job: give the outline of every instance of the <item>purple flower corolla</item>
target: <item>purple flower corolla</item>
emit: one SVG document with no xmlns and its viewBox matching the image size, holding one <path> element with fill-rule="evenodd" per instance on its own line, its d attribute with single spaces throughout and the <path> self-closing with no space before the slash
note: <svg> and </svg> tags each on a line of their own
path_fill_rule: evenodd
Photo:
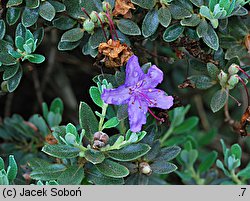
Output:
<svg viewBox="0 0 250 201">
<path fill-rule="evenodd" d="M 167 96 L 164 91 L 155 88 L 158 84 L 162 82 L 163 78 L 163 72 L 158 68 L 155 65 L 151 66 L 146 74 L 143 72 L 139 64 L 137 56 L 133 55 L 128 61 L 126 67 L 126 76 L 125 83 L 119 87 L 115 89 L 104 89 L 101 97 L 105 103 L 117 105 L 128 104 L 128 112 L 129 118 L 130 128 L 132 132 L 140 132 L 142 125 L 146 123 L 146 116 L 148 109 L 152 115 L 153 113 L 149 109 L 149 107 L 155 107 L 163 109 L 169 109 L 173 104 L 173 96 Z"/>
</svg>

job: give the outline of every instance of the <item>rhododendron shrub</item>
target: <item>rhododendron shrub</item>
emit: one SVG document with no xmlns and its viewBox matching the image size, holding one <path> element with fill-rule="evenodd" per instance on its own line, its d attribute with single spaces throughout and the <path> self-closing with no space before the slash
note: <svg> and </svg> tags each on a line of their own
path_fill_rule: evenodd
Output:
<svg viewBox="0 0 250 201">
<path fill-rule="evenodd" d="M 0 2 L 0 71 L 1 75 L 0 104 L 0 185 L 23 184 L 52 185 L 68 184 L 75 185 L 113 185 L 220 184 L 250 184 L 250 165 L 249 160 L 250 142 L 248 126 L 250 122 L 250 112 L 248 82 L 250 75 L 250 21 L 248 0 L 84 0 L 9 0 Z"/>
</svg>

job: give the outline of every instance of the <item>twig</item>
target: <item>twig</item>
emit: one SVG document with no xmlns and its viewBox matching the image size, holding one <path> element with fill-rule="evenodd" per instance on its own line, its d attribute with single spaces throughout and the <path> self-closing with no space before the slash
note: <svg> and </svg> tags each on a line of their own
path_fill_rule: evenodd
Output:
<svg viewBox="0 0 250 201">
<path fill-rule="evenodd" d="M 48 82 L 54 69 L 55 65 L 55 59 L 57 50 L 55 44 L 56 44 L 57 36 L 57 31 L 58 30 L 55 29 L 51 30 L 51 47 L 48 59 L 48 67 L 47 67 L 43 77 L 42 80 L 41 88 L 42 92 L 45 90 L 46 85 Z"/>
<path fill-rule="evenodd" d="M 14 92 L 13 92 L 9 94 L 8 93 L 7 98 L 5 103 L 5 107 L 4 116 L 7 117 L 11 115 L 11 108 L 13 100 L 14 94 Z"/>
<path fill-rule="evenodd" d="M 41 107 L 42 107 L 43 99 L 44 101 L 43 97 L 40 83 L 36 67 L 34 67 L 32 71 L 32 76 L 34 84 L 34 86 L 38 102 Z"/>
<path fill-rule="evenodd" d="M 200 116 L 201 122 L 202 125 L 205 130 L 208 131 L 210 129 L 210 125 L 208 120 L 206 114 L 202 101 L 201 95 L 195 95 L 194 97 L 194 101 L 195 101 L 199 116 Z"/>
</svg>

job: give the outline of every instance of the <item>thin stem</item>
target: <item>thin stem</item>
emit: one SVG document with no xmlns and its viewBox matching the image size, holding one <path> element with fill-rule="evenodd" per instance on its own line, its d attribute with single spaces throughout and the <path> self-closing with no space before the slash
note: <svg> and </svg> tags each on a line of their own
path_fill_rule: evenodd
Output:
<svg viewBox="0 0 250 201">
<path fill-rule="evenodd" d="M 204 181 L 201 177 L 200 179 L 200 176 L 198 172 L 196 173 L 192 165 L 189 169 L 190 170 L 192 174 L 192 178 L 195 180 L 196 184 L 200 185 L 204 185 Z"/>
<path fill-rule="evenodd" d="M 103 129 L 103 125 L 105 118 L 108 106 L 108 104 L 104 104 L 102 108 L 102 116 L 100 117 L 99 126 L 99 131 L 102 131 Z"/>
<path fill-rule="evenodd" d="M 151 112 L 153 111 L 148 108 L 149 113 L 157 120 L 161 122 L 164 122 L 164 119 L 162 118 L 157 117 L 153 112 Z"/>
<path fill-rule="evenodd" d="M 89 19 L 91 19 L 90 15 L 88 13 L 85 8 L 81 8 L 82 11 L 86 14 Z"/>
<path fill-rule="evenodd" d="M 107 34 L 106 34 L 104 25 L 101 19 L 97 13 L 96 11 L 95 14 L 100 22 L 100 25 L 101 23 L 103 33 L 106 40 L 107 42 L 108 40 Z"/>
<path fill-rule="evenodd" d="M 119 40 L 118 35 L 115 28 L 114 24 L 110 16 L 108 5 L 109 4 L 106 4 L 106 8 L 107 10 L 106 15 L 109 21 L 110 25 L 112 28 L 116 36 L 117 40 Z"/>
<path fill-rule="evenodd" d="M 246 85 L 242 78 L 239 76 L 237 76 L 240 81 L 243 85 L 247 95 L 247 102 L 249 105 L 249 93 Z"/>
<path fill-rule="evenodd" d="M 231 173 L 231 178 L 235 183 L 239 185 L 243 185 L 244 183 L 239 179 L 237 175 L 236 175 L 234 170 L 233 170 L 229 173 Z"/>
<path fill-rule="evenodd" d="M 161 146 L 163 144 L 172 133 L 173 132 L 173 128 L 171 125 L 170 128 L 168 130 L 163 136 L 160 140 Z"/>
</svg>

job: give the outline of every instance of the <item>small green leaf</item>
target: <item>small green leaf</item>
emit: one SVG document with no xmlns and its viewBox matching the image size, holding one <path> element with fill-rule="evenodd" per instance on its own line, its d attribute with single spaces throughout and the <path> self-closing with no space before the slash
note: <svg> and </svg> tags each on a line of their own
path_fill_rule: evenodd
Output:
<svg viewBox="0 0 250 201">
<path fill-rule="evenodd" d="M 127 35 L 141 35 L 141 31 L 139 27 L 136 23 L 131 20 L 127 19 L 123 19 L 123 18 L 118 21 L 117 22 L 117 26 L 119 30 L 123 33 Z"/>
<path fill-rule="evenodd" d="M 217 77 L 220 72 L 220 71 L 217 66 L 216 66 L 212 63 L 207 63 L 207 70 L 209 75 L 213 80 L 217 80 Z"/>
<path fill-rule="evenodd" d="M 56 12 L 55 8 L 47 1 L 45 1 L 45 3 L 44 1 L 40 7 L 39 11 L 39 15 L 43 18 L 48 21 L 52 21 L 55 16 Z"/>
<path fill-rule="evenodd" d="M 58 49 L 61 51 L 72 50 L 78 46 L 79 46 L 79 45 L 81 41 L 72 42 L 60 41 L 58 45 Z"/>
<path fill-rule="evenodd" d="M 191 17 L 192 13 L 191 12 L 187 7 L 186 5 L 184 8 L 183 4 L 182 4 L 178 1 L 174 1 L 170 4 L 169 8 L 173 18 L 178 20 L 183 19 L 189 17 Z"/>
<path fill-rule="evenodd" d="M 109 151 L 108 154 L 109 157 L 115 160 L 122 161 L 131 161 L 136 159 L 144 155 L 150 150 L 150 146 L 149 146 L 145 144 L 140 143 L 136 144 L 132 144 L 125 147 L 119 150 Z"/>
<path fill-rule="evenodd" d="M 25 8 L 22 14 L 22 19 L 21 19 L 23 26 L 28 27 L 32 26 L 33 25 L 37 22 L 39 14 L 38 13 L 38 9 L 31 9 Z"/>
<path fill-rule="evenodd" d="M 133 3 L 140 6 L 141 7 L 147 9 L 152 9 L 154 6 L 156 2 L 155 0 L 132 0 L 132 4 Z"/>
<path fill-rule="evenodd" d="M 233 144 L 231 147 L 231 152 L 235 157 L 236 159 L 240 159 L 241 161 L 242 151 L 241 147 L 237 144 Z"/>
<path fill-rule="evenodd" d="M 208 28 L 206 33 L 205 31 L 202 35 L 202 38 L 205 43 L 211 48 L 214 50 L 218 50 L 219 48 L 219 39 L 217 34 L 213 28 L 211 27 L 213 26 L 208 25 Z"/>
<path fill-rule="evenodd" d="M 107 128 L 111 128 L 116 127 L 119 123 L 119 121 L 117 117 L 114 117 L 108 120 L 108 121 L 104 123 L 103 128 L 103 129 Z"/>
<path fill-rule="evenodd" d="M 190 0 L 195 6 L 199 7 L 203 5 L 204 5 L 204 0 Z"/>
<path fill-rule="evenodd" d="M 250 165 L 247 166 L 247 167 L 243 169 L 238 172 L 237 176 L 242 177 L 245 179 L 250 179 Z"/>
<path fill-rule="evenodd" d="M 158 11 L 158 16 L 160 24 L 166 28 L 168 27 L 171 22 L 171 14 L 168 8 L 161 7 Z"/>
<path fill-rule="evenodd" d="M 102 174 L 98 171 L 96 167 L 92 167 L 89 169 L 87 169 L 87 175 L 86 173 L 87 180 L 91 183 L 98 185 L 120 185 L 124 184 L 124 179 L 122 178 L 116 178 L 108 177 Z"/>
<path fill-rule="evenodd" d="M 212 151 L 214 152 L 209 153 L 202 161 L 198 168 L 199 173 L 203 173 L 209 170 L 214 163 L 215 163 L 218 153 L 216 151 Z"/>
<path fill-rule="evenodd" d="M 17 164 L 15 160 L 13 155 L 10 155 L 9 158 L 9 164 L 7 172 L 7 176 L 10 183 L 11 182 L 16 178 L 18 169 Z"/>
<path fill-rule="evenodd" d="M 54 24 L 52 25 L 58 29 L 62 30 L 66 30 L 70 29 L 74 27 L 76 23 L 76 20 L 73 19 L 69 17 L 65 16 L 61 16 L 58 18 L 54 19 L 52 23 Z"/>
<path fill-rule="evenodd" d="M 5 37 L 6 30 L 6 26 L 4 20 L 0 20 L 0 40 L 3 39 L 4 35 Z"/>
<path fill-rule="evenodd" d="M 66 6 L 62 3 L 57 1 L 51 0 L 49 0 L 49 3 L 55 8 L 56 12 L 62 12 L 66 10 Z"/>
<path fill-rule="evenodd" d="M 93 139 L 94 133 L 98 131 L 98 122 L 92 110 L 85 102 L 81 102 L 80 104 L 79 113 L 79 119 L 81 128 L 85 129 L 86 133 L 85 135 L 88 139 L 88 140 L 92 141 Z"/>
<path fill-rule="evenodd" d="M 105 159 L 102 163 L 95 165 L 98 170 L 103 174 L 106 176 L 116 178 L 121 178 L 126 177 L 129 173 L 129 171 L 125 166 L 121 165 L 120 164 L 108 159 Z"/>
<path fill-rule="evenodd" d="M 226 91 L 222 89 L 222 90 L 217 91 L 213 96 L 211 100 L 210 106 L 212 110 L 214 113 L 220 110 L 225 104 L 227 100 L 227 96 L 228 98 Z"/>
<path fill-rule="evenodd" d="M 194 75 L 192 76 L 191 76 L 187 79 L 189 79 L 195 84 L 196 88 L 201 89 L 207 89 L 213 86 L 214 84 L 213 80 L 209 77 L 205 75 Z"/>
<path fill-rule="evenodd" d="M 72 29 L 68 31 L 67 31 L 62 35 L 61 40 L 63 42 L 74 42 L 78 41 L 83 37 L 84 33 L 82 29 L 80 28 L 75 28 L 73 29 Z"/>
<path fill-rule="evenodd" d="M 101 98 L 101 94 L 98 88 L 93 86 L 91 88 L 90 86 L 89 92 L 92 99 L 94 103 L 100 107 L 104 106 L 102 105 L 104 104 L 102 99 Z"/>
<path fill-rule="evenodd" d="M 105 158 L 104 154 L 101 152 L 97 150 L 92 149 L 88 149 L 84 152 L 84 156 L 86 159 L 87 160 L 93 164 L 98 164 L 103 162 Z"/>
<path fill-rule="evenodd" d="M 5 69 L 3 76 L 3 80 L 7 80 L 13 77 L 17 72 L 19 68 L 19 63 L 16 64 L 12 66 L 9 66 L 9 67 Z"/>
<path fill-rule="evenodd" d="M 6 20 L 9 25 L 14 25 L 18 20 L 21 14 L 21 9 L 19 8 L 11 7 L 13 8 L 8 8 L 7 11 L 6 16 Z"/>
<path fill-rule="evenodd" d="M 39 64 L 44 62 L 45 61 L 45 57 L 43 55 L 37 54 L 30 54 L 28 58 L 28 60 L 32 63 Z"/>
<path fill-rule="evenodd" d="M 26 4 L 26 8 L 27 7 L 31 9 L 33 9 L 39 7 L 40 3 L 40 0 L 25 0 Z"/>
<path fill-rule="evenodd" d="M 59 98 L 55 98 L 52 102 L 50 106 L 50 111 L 54 113 L 57 113 L 62 114 L 64 109 L 63 101 Z"/>
<path fill-rule="evenodd" d="M 166 161 L 156 161 L 150 165 L 151 169 L 152 169 L 153 173 L 160 174 L 168 174 L 176 170 L 177 170 L 177 166 L 172 163 L 170 163 Z"/>
<path fill-rule="evenodd" d="M 165 31 L 163 35 L 163 37 L 164 41 L 169 42 L 175 41 L 183 32 L 184 31 L 184 27 L 178 24 L 174 24 L 174 25 L 169 26 Z"/>
<path fill-rule="evenodd" d="M 45 166 L 44 166 L 37 168 L 36 168 L 32 171 L 30 175 L 32 179 L 39 180 L 54 180 L 58 178 L 66 169 L 66 167 L 62 164 L 50 164 Z"/>
<path fill-rule="evenodd" d="M 71 166 L 70 166 L 57 178 L 57 182 L 61 185 L 80 185 L 84 177 L 84 169 L 82 167 L 75 165 Z"/>
<path fill-rule="evenodd" d="M 192 14 L 192 16 L 188 18 L 182 19 L 180 22 L 181 25 L 184 26 L 188 26 L 193 27 L 197 26 L 200 22 L 201 21 L 200 17 L 196 14 Z"/>
<path fill-rule="evenodd" d="M 8 7 L 17 6 L 21 4 L 22 4 L 23 0 L 9 0 L 6 6 L 8 9 Z"/>
<path fill-rule="evenodd" d="M 45 145 L 42 149 L 43 152 L 51 156 L 59 158 L 73 158 L 77 157 L 80 151 L 80 149 L 67 145 L 57 144 L 55 145 Z"/>
<path fill-rule="evenodd" d="M 195 127 L 198 123 L 199 122 L 199 118 L 197 117 L 190 117 L 186 119 L 182 124 L 177 127 L 175 127 L 173 133 L 177 134 L 181 134 L 189 131 Z"/>
<path fill-rule="evenodd" d="M 18 86 L 22 77 L 23 72 L 21 67 L 20 67 L 16 74 L 11 78 L 7 81 L 7 88 L 9 92 L 13 92 Z"/>
<path fill-rule="evenodd" d="M 168 147 L 165 147 L 160 150 L 159 155 L 156 160 L 161 161 L 169 161 L 177 157 L 179 154 L 181 150 L 181 148 L 177 146 L 172 146 Z"/>
<path fill-rule="evenodd" d="M 159 23 L 158 15 L 158 11 L 155 9 L 153 9 L 149 11 L 146 15 L 142 23 L 142 33 L 145 38 L 146 38 L 153 35 L 156 31 L 158 27 Z"/>
</svg>

